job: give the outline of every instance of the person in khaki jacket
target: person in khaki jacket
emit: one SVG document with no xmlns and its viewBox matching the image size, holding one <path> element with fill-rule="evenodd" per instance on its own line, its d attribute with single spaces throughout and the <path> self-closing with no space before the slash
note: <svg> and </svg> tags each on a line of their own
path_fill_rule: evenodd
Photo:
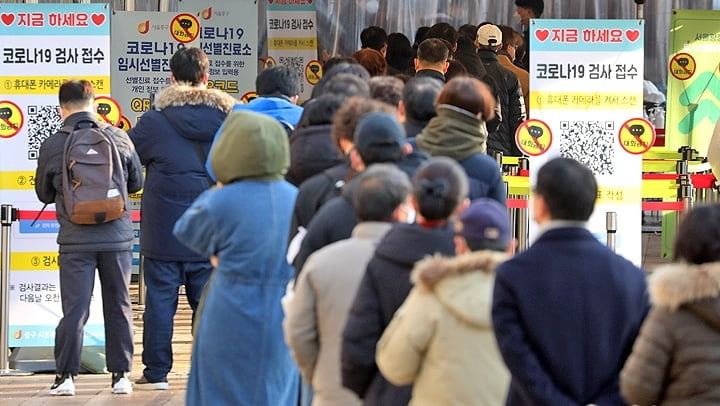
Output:
<svg viewBox="0 0 720 406">
<path fill-rule="evenodd" d="M 342 340 L 342 331 L 358 287 L 378 242 L 392 226 L 392 222 L 402 218 L 405 200 L 410 192 L 410 181 L 405 173 L 392 164 L 374 164 L 358 176 L 352 196 L 353 208 L 360 221 L 354 228 L 350 238 L 336 242 L 321 249 L 310 256 L 298 278 L 294 296 L 285 305 L 286 317 L 283 323 L 285 337 L 304 380 L 310 384 L 314 390 L 313 406 L 341 405 L 346 406 L 359 406 L 363 403 L 353 392 L 343 387 L 340 381 L 340 347 Z"/>
<path fill-rule="evenodd" d="M 653 306 L 641 329 L 632 351 L 621 373 L 621 393 L 625 401 L 633 405 L 720 405 L 720 205 L 698 207 L 688 213 L 679 226 L 674 247 L 675 262 L 658 268 L 649 276 L 649 291 Z"/>
<path fill-rule="evenodd" d="M 376 361 L 383 376 L 395 385 L 406 385 L 414 382 L 410 406 L 433 405 L 503 405 L 510 377 L 497 347 L 491 323 L 491 308 L 495 266 L 504 260 L 514 247 L 510 237 L 510 225 L 505 207 L 492 199 L 481 198 L 475 200 L 461 215 L 457 224 L 458 234 L 455 239 L 458 256 L 449 258 L 439 256 L 429 257 L 417 263 L 411 277 L 415 286 L 402 306 L 397 312 L 378 344 Z"/>
</svg>

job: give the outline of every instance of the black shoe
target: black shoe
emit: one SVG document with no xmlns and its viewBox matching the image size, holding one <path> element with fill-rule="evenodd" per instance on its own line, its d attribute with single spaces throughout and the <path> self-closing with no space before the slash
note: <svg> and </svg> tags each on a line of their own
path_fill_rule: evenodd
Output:
<svg viewBox="0 0 720 406">
<path fill-rule="evenodd" d="M 135 381 L 135 384 L 138 385 L 138 389 L 159 390 L 168 390 L 169 386 L 167 378 L 154 382 L 150 382 L 144 375 L 141 378 Z"/>
<path fill-rule="evenodd" d="M 74 380 L 71 374 L 67 373 L 64 373 L 60 375 L 56 375 L 54 382 L 50 389 L 50 395 L 61 396 L 71 396 L 75 395 L 75 389 Z"/>
</svg>

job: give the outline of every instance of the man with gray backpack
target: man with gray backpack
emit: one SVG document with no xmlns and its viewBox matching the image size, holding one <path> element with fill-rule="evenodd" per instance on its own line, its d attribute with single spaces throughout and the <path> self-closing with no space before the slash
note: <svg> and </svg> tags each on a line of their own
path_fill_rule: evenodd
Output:
<svg viewBox="0 0 720 406">
<path fill-rule="evenodd" d="M 60 114 L 63 120 L 63 127 L 43 142 L 39 152 L 35 189 L 38 199 L 46 204 L 55 203 L 57 219 L 60 225 L 57 241 L 59 248 L 58 264 L 63 316 L 56 329 L 55 342 L 56 377 L 49 394 L 71 396 L 75 394 L 74 378 L 79 374 L 84 326 L 88 317 L 96 269 L 102 286 L 103 311 L 105 324 L 106 358 L 107 368 L 112 374 L 112 393 L 124 395 L 133 391 L 128 375 L 132 365 L 133 349 L 132 310 L 129 295 L 133 239 L 133 231 L 128 208 L 127 195 L 140 190 L 143 185 L 142 170 L 139 158 L 130 139 L 123 131 L 98 121 L 94 108 L 94 91 L 91 83 L 86 80 L 69 80 L 61 85 L 59 91 Z"/>
</svg>

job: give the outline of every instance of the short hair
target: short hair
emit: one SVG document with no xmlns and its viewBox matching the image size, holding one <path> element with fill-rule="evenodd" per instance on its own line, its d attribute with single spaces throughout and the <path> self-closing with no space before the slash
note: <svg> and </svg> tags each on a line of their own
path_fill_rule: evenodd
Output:
<svg viewBox="0 0 720 406">
<path fill-rule="evenodd" d="M 174 78 L 177 83 L 188 84 L 192 86 L 202 85 L 204 76 L 209 72 L 209 60 L 206 54 L 202 49 L 195 47 L 186 47 L 184 48 L 179 48 L 172 56 L 169 62 L 169 65 Z"/>
<path fill-rule="evenodd" d="M 386 45 L 387 41 L 387 35 L 386 31 L 382 28 L 377 26 L 369 26 L 361 31 L 360 38 L 361 44 L 361 48 L 370 48 L 379 51 Z"/>
<path fill-rule="evenodd" d="M 432 220 L 443 220 L 449 218 L 460 204 L 468 195 L 468 180 L 464 169 L 454 160 L 448 157 L 436 156 L 425 161 L 417 170 L 413 178 L 413 195 L 417 203 L 418 210 L 425 219 Z"/>
<path fill-rule="evenodd" d="M 593 212 L 598 190 L 597 182 L 591 170 L 579 162 L 569 158 L 556 158 L 549 161 L 541 167 L 538 172 L 534 193 L 542 197 L 553 220 L 587 221 Z"/>
<path fill-rule="evenodd" d="M 357 124 L 364 115 L 370 112 L 379 111 L 395 114 L 396 110 L 394 107 L 382 102 L 362 97 L 351 97 L 337 110 L 333 119 L 331 131 L 334 144 L 339 148 L 340 146 L 339 140 L 345 140 L 354 143 L 354 135 Z"/>
<path fill-rule="evenodd" d="M 448 47 L 443 40 L 435 38 L 428 38 L 421 42 L 418 47 L 417 53 L 417 57 L 419 60 L 427 63 L 436 64 L 444 62 L 448 59 L 449 53 Z"/>
<path fill-rule="evenodd" d="M 675 237 L 673 253 L 674 261 L 681 261 L 693 264 L 700 264 L 720 261 L 720 205 L 716 204 L 697 206 L 685 214 L 680 223 Z"/>
<path fill-rule="evenodd" d="M 377 50 L 369 48 L 365 48 L 355 52 L 351 56 L 358 61 L 361 65 L 367 69 L 371 77 L 385 75 L 387 72 L 387 62 L 384 56 Z"/>
<path fill-rule="evenodd" d="M 326 125 L 331 124 L 334 116 L 336 112 L 346 100 L 348 96 L 336 94 L 327 93 L 317 98 L 312 99 L 305 103 L 303 106 L 302 122 L 306 125 Z"/>
<path fill-rule="evenodd" d="M 314 87 L 312 93 L 313 98 L 325 93 L 325 86 L 337 75 L 344 73 L 356 76 L 366 82 L 370 76 L 366 69 L 353 58 L 348 58 L 353 62 L 341 62 L 323 71 L 323 75 L 319 82 Z M 368 90 L 368 96 L 369 94 L 369 88 Z"/>
<path fill-rule="evenodd" d="M 458 38 L 458 33 L 453 26 L 446 22 L 440 22 L 430 27 L 430 28 L 427 32 L 425 38 L 438 38 L 446 41 L 453 47 L 457 44 Z"/>
<path fill-rule="evenodd" d="M 350 73 L 340 73 L 330 77 L 323 85 L 317 95 L 317 97 L 329 94 L 342 95 L 348 97 L 356 96 L 369 97 L 370 95 L 370 89 L 368 81 Z"/>
<path fill-rule="evenodd" d="M 512 27 L 505 25 L 496 25 L 500 30 L 502 34 L 502 41 L 501 41 L 503 50 L 506 46 L 511 46 L 515 47 L 515 35 L 516 31 Z"/>
<path fill-rule="evenodd" d="M 427 122 L 436 115 L 435 104 L 435 99 L 442 89 L 444 84 L 440 81 L 434 78 L 421 76 L 410 80 L 404 85 L 402 96 L 406 116 L 411 119 L 422 122 Z"/>
<path fill-rule="evenodd" d="M 299 95 L 300 91 L 300 78 L 298 72 L 294 69 L 290 67 L 281 65 L 262 70 L 258 75 L 256 79 L 256 91 L 259 96 L 276 96 L 280 95 L 288 97 L 293 97 Z"/>
<path fill-rule="evenodd" d="M 370 92 L 370 98 L 381 101 L 394 106 L 398 106 L 400 100 L 401 100 L 404 84 L 402 80 L 396 77 L 390 76 L 376 76 L 371 78 L 369 82 Z"/>
<path fill-rule="evenodd" d="M 376 163 L 371 165 L 364 171 L 358 175 L 352 194 L 352 203 L 354 211 L 360 221 L 378 221 L 389 222 L 393 220 L 393 213 L 406 199 L 411 189 L 410 181 L 407 175 L 393 164 Z"/>
<path fill-rule="evenodd" d="M 489 86 L 475 78 L 467 76 L 460 76 L 452 79 L 445 85 L 435 101 L 437 105 L 445 104 L 457 107 L 476 115 L 480 114 L 480 118 L 487 121 L 494 116 L 495 98 Z"/>
<path fill-rule="evenodd" d="M 416 31 L 414 38 L 413 48 L 417 48 L 422 41 L 426 39 L 426 37 L 427 33 L 430 28 L 429 26 L 420 26 Z"/>
<path fill-rule="evenodd" d="M 456 77 L 463 76 L 468 76 L 468 72 L 465 66 L 462 62 L 455 60 L 449 60 L 448 63 L 448 67 L 445 73 L 446 80 L 450 80 Z"/>
<path fill-rule="evenodd" d="M 477 32 L 478 26 L 471 24 L 463 24 L 458 30 L 458 42 L 461 38 L 465 38 L 473 42 L 477 39 Z"/>
<path fill-rule="evenodd" d="M 409 39 L 403 33 L 391 33 L 387 39 L 387 48 L 385 57 L 389 66 L 390 66 L 401 72 L 404 72 L 413 68 L 413 61 L 414 53 Z"/>
<path fill-rule="evenodd" d="M 87 108 L 93 105 L 95 97 L 92 83 L 87 80 L 81 79 L 70 79 L 61 84 L 58 95 L 60 107 L 74 109 L 80 109 Z"/>
</svg>

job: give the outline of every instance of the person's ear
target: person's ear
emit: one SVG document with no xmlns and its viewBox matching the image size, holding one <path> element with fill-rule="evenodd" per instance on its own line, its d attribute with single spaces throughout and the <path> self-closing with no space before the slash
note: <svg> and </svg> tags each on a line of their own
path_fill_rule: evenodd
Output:
<svg viewBox="0 0 720 406">
<path fill-rule="evenodd" d="M 209 74 L 207 73 L 206 72 L 203 76 L 202 81 L 201 81 L 203 85 L 207 85 L 209 80 Z"/>
<path fill-rule="evenodd" d="M 418 58 L 414 58 L 414 68 L 416 72 L 419 70 L 420 70 L 420 65 L 419 60 Z"/>
<path fill-rule="evenodd" d="M 351 167 L 358 172 L 360 172 L 366 169 L 366 167 L 358 151 L 354 148 L 349 153 Z"/>
<path fill-rule="evenodd" d="M 450 63 L 447 61 L 446 60 L 443 64 L 443 65 L 442 69 L 443 73 L 447 73 L 447 71 L 449 67 Z"/>
<path fill-rule="evenodd" d="M 456 255 L 461 255 L 467 253 L 471 251 L 467 244 L 467 243 L 464 237 L 460 235 L 455 235 L 454 238 L 455 247 L 455 251 Z"/>
<path fill-rule="evenodd" d="M 173 74 L 171 74 L 170 77 L 170 82 L 173 84 L 177 83 L 175 78 Z"/>
<path fill-rule="evenodd" d="M 412 153 L 413 152 L 413 148 L 411 144 L 409 143 L 405 143 L 403 147 L 403 153 L 404 155 L 408 155 Z"/>
</svg>

